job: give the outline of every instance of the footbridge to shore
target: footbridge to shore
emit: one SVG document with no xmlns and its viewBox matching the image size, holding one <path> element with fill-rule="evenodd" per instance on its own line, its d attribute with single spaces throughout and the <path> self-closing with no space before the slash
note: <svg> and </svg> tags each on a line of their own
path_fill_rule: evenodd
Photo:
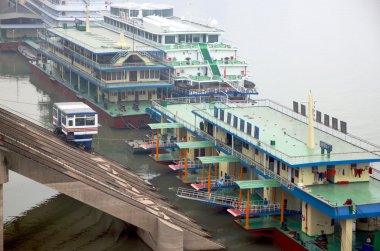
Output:
<svg viewBox="0 0 380 251">
<path fill-rule="evenodd" d="M 220 250 L 224 247 L 210 239 L 210 235 L 192 220 L 178 212 L 157 193 L 153 187 L 118 163 L 103 156 L 86 152 L 67 144 L 57 137 L 50 131 L 5 110 L 0 109 L 0 225 L 0 250 L 3 251 L 3 184 L 8 182 L 8 170 L 11 170 L 53 189 L 120 219 L 137 227 L 137 231 L 142 240 L 148 244 L 153 250 L 163 251 L 192 250 Z"/>
</svg>

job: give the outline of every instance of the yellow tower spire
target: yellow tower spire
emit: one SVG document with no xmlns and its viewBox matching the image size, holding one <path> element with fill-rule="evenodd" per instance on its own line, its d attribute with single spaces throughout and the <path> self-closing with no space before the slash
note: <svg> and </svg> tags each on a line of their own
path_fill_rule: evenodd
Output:
<svg viewBox="0 0 380 251">
<path fill-rule="evenodd" d="M 308 136 L 307 147 L 314 150 L 315 146 L 314 127 L 313 122 L 314 124 L 314 120 L 313 107 L 314 105 L 313 98 L 310 90 L 310 93 L 308 97 Z"/>
<path fill-rule="evenodd" d="M 89 15 L 90 16 L 88 8 L 88 5 L 86 5 L 86 32 L 89 33 L 90 31 L 90 19 Z"/>
</svg>

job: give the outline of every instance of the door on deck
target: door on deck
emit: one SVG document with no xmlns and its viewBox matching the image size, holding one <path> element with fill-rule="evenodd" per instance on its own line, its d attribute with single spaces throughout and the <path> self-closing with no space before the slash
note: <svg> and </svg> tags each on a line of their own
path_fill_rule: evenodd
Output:
<svg viewBox="0 0 380 251">
<path fill-rule="evenodd" d="M 138 102 L 139 100 L 139 91 L 135 91 L 135 102 Z"/>
<path fill-rule="evenodd" d="M 122 95 L 120 91 L 117 93 L 118 98 L 117 102 L 118 101 L 119 104 L 121 102 L 122 96 L 121 98 Z"/>
<path fill-rule="evenodd" d="M 151 100 L 152 98 L 152 91 L 148 91 L 148 100 Z"/>
<path fill-rule="evenodd" d="M 7 31 L 4 29 L 2 29 L 1 32 L 1 37 L 5 39 L 7 38 Z"/>
<path fill-rule="evenodd" d="M 137 80 L 137 71 L 130 71 L 129 76 L 129 80 L 132 81 L 136 82 Z"/>
</svg>

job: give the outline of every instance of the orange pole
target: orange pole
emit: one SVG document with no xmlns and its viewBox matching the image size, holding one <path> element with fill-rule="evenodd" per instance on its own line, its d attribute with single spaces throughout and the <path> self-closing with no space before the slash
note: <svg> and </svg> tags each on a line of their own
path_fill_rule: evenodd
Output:
<svg viewBox="0 0 380 251">
<path fill-rule="evenodd" d="M 179 165 L 181 165 L 182 157 L 182 149 L 179 149 Z"/>
<path fill-rule="evenodd" d="M 184 167 L 184 182 L 187 183 L 188 179 L 188 149 L 185 149 L 185 158 L 184 162 L 185 160 Z"/>
<path fill-rule="evenodd" d="M 245 228 L 248 229 L 249 229 L 249 220 L 250 204 L 250 189 L 247 189 L 247 197 L 246 206 L 246 210 L 245 214 L 246 212 L 245 223 Z"/>
<path fill-rule="evenodd" d="M 284 190 L 282 190 L 281 193 L 281 212 L 280 223 L 282 224 L 284 221 L 284 205 L 285 207 L 284 203 L 285 205 L 284 194 Z"/>
<path fill-rule="evenodd" d="M 179 149 L 179 165 L 181 165 L 182 161 L 182 149 Z M 180 171 L 179 172 L 179 178 L 182 178 L 182 173 L 184 172 Z"/>
<path fill-rule="evenodd" d="M 208 194 L 210 198 L 211 194 L 211 164 L 209 164 L 208 177 L 208 185 L 207 183 L 208 190 Z"/>
<path fill-rule="evenodd" d="M 276 199 L 277 201 L 276 194 L 276 188 L 272 188 L 273 190 L 273 204 L 276 204 Z M 276 215 L 273 215 L 274 220 L 276 217 Z"/>
<path fill-rule="evenodd" d="M 157 133 L 156 138 L 156 161 L 160 160 L 159 159 L 159 154 L 158 156 L 159 152 L 159 130 L 157 129 L 156 135 Z"/>
<path fill-rule="evenodd" d="M 154 130 L 151 130 L 152 136 L 152 141 L 151 142 L 153 146 L 154 143 Z M 154 151 L 152 148 L 152 157 L 154 155 Z M 148 143 L 149 143 L 149 142 L 148 141 Z"/>
<path fill-rule="evenodd" d="M 204 180 L 205 176 L 204 178 L 205 174 L 205 171 L 203 163 L 202 165 L 202 178 L 201 183 L 204 184 Z"/>
<path fill-rule="evenodd" d="M 239 193 L 238 204 L 238 208 L 240 209 L 242 205 L 242 189 L 239 189 Z"/>
</svg>

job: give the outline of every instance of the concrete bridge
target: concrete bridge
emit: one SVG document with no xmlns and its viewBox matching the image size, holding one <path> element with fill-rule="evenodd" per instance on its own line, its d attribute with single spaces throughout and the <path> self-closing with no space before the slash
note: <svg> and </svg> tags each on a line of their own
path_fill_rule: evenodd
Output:
<svg viewBox="0 0 380 251">
<path fill-rule="evenodd" d="M 162 251 L 193 250 L 218 250 L 225 248 L 221 245 L 209 239 L 210 235 L 190 219 L 175 210 L 156 192 L 154 188 L 146 183 L 140 178 L 116 162 L 100 155 L 88 153 L 67 144 L 55 136 L 52 132 L 0 108 L 0 223 L 0 251 L 3 251 L 3 184 L 8 181 L 8 170 L 11 170 L 49 187 L 133 225 L 138 228 L 138 234 L 153 250 Z"/>
</svg>

